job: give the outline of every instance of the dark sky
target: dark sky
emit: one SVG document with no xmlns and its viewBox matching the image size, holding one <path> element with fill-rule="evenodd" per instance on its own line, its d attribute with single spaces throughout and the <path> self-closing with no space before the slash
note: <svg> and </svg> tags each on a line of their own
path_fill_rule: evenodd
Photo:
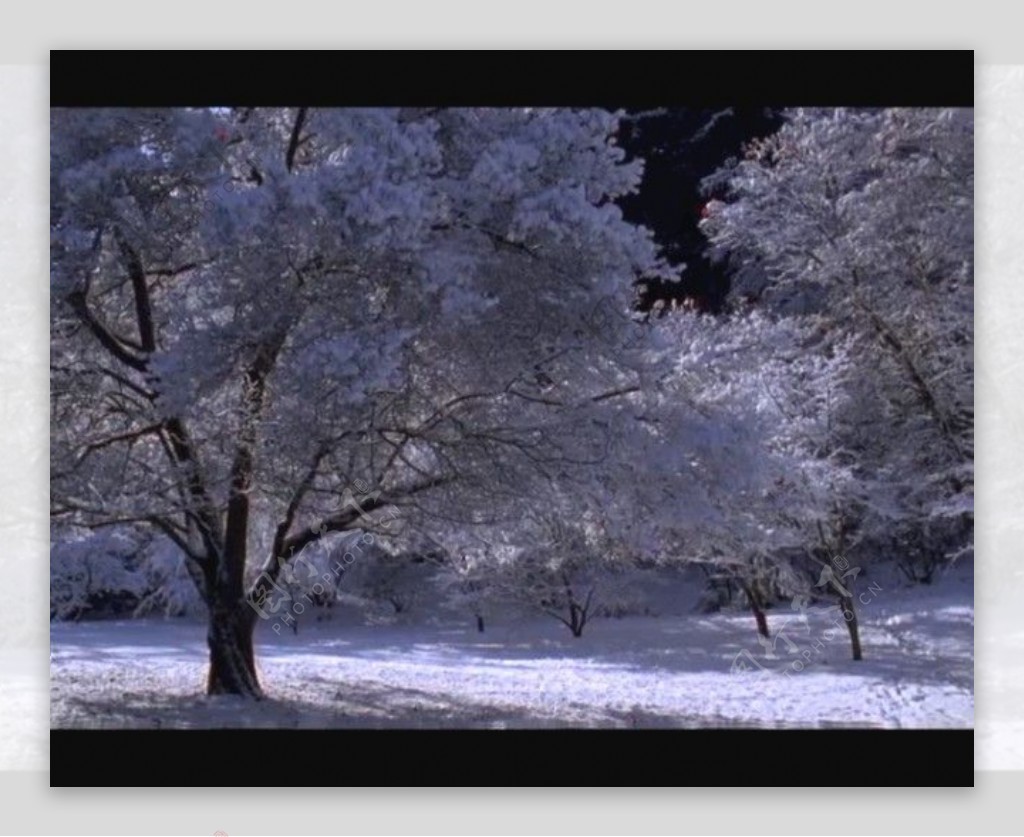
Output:
<svg viewBox="0 0 1024 837">
<path fill-rule="evenodd" d="M 705 199 L 700 190 L 700 182 L 728 159 L 739 155 L 742 145 L 750 139 L 771 134 L 782 124 L 779 111 L 758 107 L 737 107 L 713 109 L 670 109 L 651 115 L 632 110 L 620 126 L 618 140 L 629 154 L 641 157 L 647 162 L 640 192 L 619 200 L 626 219 L 650 227 L 666 258 L 674 265 L 687 264 L 680 283 L 640 280 L 638 308 L 647 312 L 657 300 L 682 302 L 688 299 L 701 310 L 716 312 L 722 310 L 729 285 L 725 264 L 712 264 L 703 255 L 705 241 L 697 226 Z"/>
</svg>

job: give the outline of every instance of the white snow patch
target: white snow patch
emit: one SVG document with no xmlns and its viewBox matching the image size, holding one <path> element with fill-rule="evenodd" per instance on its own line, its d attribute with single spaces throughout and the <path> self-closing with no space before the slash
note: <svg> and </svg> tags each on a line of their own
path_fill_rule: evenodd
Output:
<svg viewBox="0 0 1024 837">
<path fill-rule="evenodd" d="M 260 675 L 269 699 L 256 704 L 203 696 L 206 662 L 205 627 L 182 619 L 52 625 L 51 720 L 54 727 L 354 727 L 504 727 L 544 726 L 973 727 L 973 584 L 881 592 L 860 608 L 864 661 L 850 661 L 847 636 L 835 608 L 812 608 L 804 625 L 799 614 L 783 610 L 769 612 L 770 627 L 791 637 L 795 650 L 778 640 L 773 661 L 758 644 L 751 617 L 744 613 L 596 620 L 578 640 L 551 620 L 493 625 L 482 635 L 471 625 L 365 626 L 319 625 L 303 628 L 298 636 L 260 632 L 257 637 Z M 745 673 L 732 671 L 737 660 L 754 662 Z"/>
</svg>

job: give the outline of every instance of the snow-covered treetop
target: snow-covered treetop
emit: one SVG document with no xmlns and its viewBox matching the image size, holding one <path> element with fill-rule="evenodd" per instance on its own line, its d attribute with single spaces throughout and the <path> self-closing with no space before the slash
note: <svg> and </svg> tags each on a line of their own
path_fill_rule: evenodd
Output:
<svg viewBox="0 0 1024 837">
<path fill-rule="evenodd" d="M 876 478 L 872 506 L 882 518 L 962 517 L 971 510 L 973 487 L 973 112 L 969 109 L 896 108 L 883 110 L 807 109 L 788 112 L 786 124 L 776 135 L 751 144 L 744 158 L 709 179 L 706 187 L 720 198 L 711 203 L 702 227 L 719 253 L 762 276 L 765 288 L 753 294 L 777 311 L 797 314 L 815 312 L 825 319 L 828 345 L 839 339 L 855 338 L 858 374 L 849 379 L 847 406 L 834 413 L 835 435 Z"/>
<path fill-rule="evenodd" d="M 397 499 L 422 486 L 471 484 L 494 491 L 515 484 L 519 467 L 553 469 L 593 454 L 589 435 L 570 432 L 572 410 L 635 377 L 613 362 L 629 318 L 613 318 L 622 328 L 590 329 L 588 315 L 596 299 L 612 299 L 620 312 L 628 309 L 630 277 L 662 269 L 648 231 L 626 223 L 612 199 L 637 187 L 642 164 L 626 162 L 614 139 L 617 116 L 598 110 L 533 109 L 54 110 L 52 117 L 51 216 L 54 361 L 54 493 L 59 509 L 89 518 L 188 518 L 197 503 L 224 505 L 239 465 L 246 466 L 253 501 L 288 514 L 291 523 L 328 516 L 346 487 L 359 480 Z M 165 434 L 187 428 L 188 452 Z M 301 507 L 287 512 L 298 491 Z"/>
</svg>

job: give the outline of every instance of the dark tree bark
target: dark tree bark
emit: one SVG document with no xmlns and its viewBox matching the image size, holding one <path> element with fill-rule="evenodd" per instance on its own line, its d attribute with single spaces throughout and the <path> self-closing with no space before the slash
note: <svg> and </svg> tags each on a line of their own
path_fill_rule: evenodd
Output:
<svg viewBox="0 0 1024 837">
<path fill-rule="evenodd" d="M 572 603 L 570 605 L 570 618 L 569 627 L 574 638 L 578 638 L 582 636 L 584 625 L 585 627 L 585 617 L 579 605 Z"/>
<path fill-rule="evenodd" d="M 282 330 L 258 349 L 244 376 L 244 416 L 230 473 L 230 492 L 228 500 L 223 547 L 213 552 L 217 560 L 211 563 L 211 577 L 207 579 L 208 603 L 210 614 L 208 637 L 211 659 L 208 687 L 208 694 L 232 694 L 256 698 L 263 697 L 254 664 L 253 637 L 256 615 L 245 597 L 244 582 L 250 521 L 250 491 L 252 487 L 258 421 L 264 405 L 267 380 L 286 337 L 286 330 Z"/>
<path fill-rule="evenodd" d="M 859 627 L 858 620 L 853 599 L 852 597 L 840 596 L 840 604 L 850 637 L 852 654 L 852 660 L 857 661 L 862 660 L 862 652 L 859 634 Z"/>
<path fill-rule="evenodd" d="M 253 639 L 255 624 L 255 613 L 242 599 L 211 603 L 207 638 L 210 654 L 210 665 L 207 690 L 209 695 L 230 694 L 260 699 L 263 695 L 256 671 L 254 658 Z"/>
<path fill-rule="evenodd" d="M 852 584 L 860 571 L 858 567 L 845 573 L 837 580 L 831 566 L 837 560 L 832 556 L 841 556 L 845 555 L 847 530 L 845 519 L 837 505 L 836 510 L 836 518 L 838 522 L 834 539 L 830 543 L 820 522 L 817 527 L 821 544 L 828 563 L 825 563 L 819 585 L 828 580 L 832 585 L 838 597 L 841 612 L 846 623 L 850 638 L 853 661 L 862 661 L 862 651 L 859 633 L 859 627 L 852 589 Z M 852 576 L 849 589 L 841 584 L 848 576 Z M 848 565 L 845 561 L 839 566 L 845 571 Z"/>
<path fill-rule="evenodd" d="M 768 626 L 766 614 L 760 598 L 751 585 L 749 585 L 741 581 L 741 585 L 755 619 L 758 633 L 766 639 L 770 639 L 770 634 Z"/>
<path fill-rule="evenodd" d="M 758 632 L 761 636 L 767 639 L 770 639 L 770 635 L 765 612 L 753 603 L 751 606 L 754 614 Z"/>
<path fill-rule="evenodd" d="M 562 580 L 567 602 L 568 602 L 569 618 L 567 619 L 558 614 L 552 614 L 570 629 L 573 638 L 580 638 L 589 619 L 593 600 L 594 588 L 589 589 L 584 602 L 580 604 L 573 590 L 570 578 L 563 573 Z"/>
</svg>

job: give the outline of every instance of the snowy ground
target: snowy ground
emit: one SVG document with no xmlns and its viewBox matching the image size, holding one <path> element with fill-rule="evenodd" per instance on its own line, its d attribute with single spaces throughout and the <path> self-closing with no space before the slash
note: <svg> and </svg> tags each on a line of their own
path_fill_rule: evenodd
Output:
<svg viewBox="0 0 1024 837">
<path fill-rule="evenodd" d="M 747 613 L 596 620 L 578 640 L 552 620 L 495 625 L 479 635 L 472 626 L 346 626 L 329 623 L 278 636 L 268 630 L 258 633 L 259 668 L 269 699 L 253 707 L 233 698 L 202 696 L 206 656 L 203 625 L 178 620 L 56 624 L 51 629 L 51 722 L 53 727 L 523 727 L 578 726 L 973 727 L 973 585 L 963 580 L 938 586 L 876 592 L 860 609 L 865 660 L 852 663 L 846 634 L 835 608 L 814 607 L 803 626 L 798 613 L 779 610 L 769 615 L 773 631 L 784 627 L 795 648 L 778 640 L 774 659 L 766 659 Z"/>
</svg>

